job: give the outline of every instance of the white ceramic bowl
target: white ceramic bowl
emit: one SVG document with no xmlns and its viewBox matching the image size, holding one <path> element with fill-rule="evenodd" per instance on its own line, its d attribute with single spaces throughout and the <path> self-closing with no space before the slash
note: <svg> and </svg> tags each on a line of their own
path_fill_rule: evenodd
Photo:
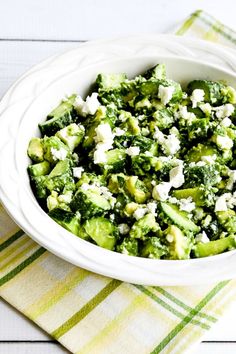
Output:
<svg viewBox="0 0 236 354">
<path fill-rule="evenodd" d="M 41 209 L 31 190 L 26 169 L 29 163 L 27 155 L 27 146 L 31 137 L 39 134 L 38 123 L 44 120 L 48 112 L 66 95 L 77 92 L 84 96 L 99 72 L 126 72 L 131 77 L 158 63 L 166 63 L 168 76 L 184 85 L 189 81 L 196 78 L 218 80 L 226 80 L 228 84 L 236 87 L 236 76 L 233 72 L 236 67 L 236 56 L 234 51 L 202 41 L 165 35 L 151 35 L 142 37 L 132 37 L 108 41 L 97 41 L 82 45 L 77 49 L 49 59 L 34 67 L 20 78 L 10 89 L 3 98 L 0 105 L 0 198 L 6 209 L 19 226 L 37 242 L 58 256 L 76 265 L 107 276 L 134 283 L 153 285 L 185 285 L 205 283 L 226 279 L 236 276 L 236 251 L 232 251 L 219 255 L 206 258 L 177 261 L 148 259 L 128 256 L 106 250 L 80 239 L 57 224 Z M 212 66 L 211 62 L 219 64 Z"/>
</svg>

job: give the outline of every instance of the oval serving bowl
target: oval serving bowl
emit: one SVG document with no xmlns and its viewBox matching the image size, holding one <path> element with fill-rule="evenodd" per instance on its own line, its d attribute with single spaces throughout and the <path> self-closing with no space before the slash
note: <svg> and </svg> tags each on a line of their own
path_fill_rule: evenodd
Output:
<svg viewBox="0 0 236 354">
<path fill-rule="evenodd" d="M 9 90 L 3 98 L 0 105 L 0 198 L 7 211 L 20 227 L 38 243 L 56 255 L 74 264 L 100 274 L 133 283 L 149 285 L 188 285 L 219 281 L 236 276 L 236 251 L 231 251 L 215 256 L 200 259 L 180 260 L 156 260 L 129 256 L 113 252 L 99 247 L 81 239 L 64 229 L 55 222 L 42 210 L 32 192 L 27 173 L 27 167 L 30 161 L 27 156 L 27 147 L 31 136 L 39 136 L 38 123 L 44 120 L 48 112 L 54 108 L 64 96 L 76 92 L 85 97 L 96 76 L 100 72 L 126 72 L 130 78 L 158 63 L 166 63 L 168 77 L 181 83 L 184 87 L 187 82 L 196 79 L 224 80 L 230 85 L 236 87 L 236 76 L 233 71 L 236 70 L 236 52 L 223 47 L 197 40 L 166 35 L 151 36 L 133 37 L 114 40 L 96 41 L 85 44 L 76 49 L 49 59 L 34 67 L 21 77 Z"/>
</svg>

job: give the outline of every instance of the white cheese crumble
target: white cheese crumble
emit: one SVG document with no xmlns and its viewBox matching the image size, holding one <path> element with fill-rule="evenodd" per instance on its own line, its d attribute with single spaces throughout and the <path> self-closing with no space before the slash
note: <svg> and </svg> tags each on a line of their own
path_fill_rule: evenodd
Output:
<svg viewBox="0 0 236 354">
<path fill-rule="evenodd" d="M 208 103 L 203 103 L 199 105 L 200 109 L 207 115 L 210 115 L 212 110 L 212 108 L 210 104 Z"/>
<path fill-rule="evenodd" d="M 157 208 L 157 203 L 155 202 L 151 202 L 147 203 L 147 207 L 146 205 L 148 211 L 155 216 L 157 216 L 156 210 Z"/>
<path fill-rule="evenodd" d="M 118 127 L 116 127 L 113 131 L 114 135 L 117 136 L 121 136 L 125 134 L 125 130 L 122 129 Z"/>
<path fill-rule="evenodd" d="M 228 173 L 229 178 L 227 183 L 226 185 L 226 189 L 231 190 L 233 189 L 233 185 L 236 181 L 236 170 L 230 170 Z"/>
<path fill-rule="evenodd" d="M 140 151 L 140 148 L 135 146 L 132 146 L 126 149 L 126 154 L 127 154 L 132 157 L 132 156 L 136 156 L 139 155 Z"/>
<path fill-rule="evenodd" d="M 195 108 L 196 108 L 198 103 L 204 101 L 204 98 L 205 94 L 204 90 L 200 89 L 197 89 L 193 90 L 193 91 L 190 97 L 190 98 L 192 102 L 192 107 Z"/>
<path fill-rule="evenodd" d="M 214 153 L 213 155 L 206 155 L 201 157 L 201 160 L 206 163 L 208 164 L 212 164 L 215 163 L 217 157 Z"/>
<path fill-rule="evenodd" d="M 59 149 L 59 150 L 52 147 L 51 150 L 52 157 L 54 161 L 61 160 L 65 160 L 65 159 L 67 156 L 68 151 L 66 149 L 62 148 Z"/>
<path fill-rule="evenodd" d="M 92 93 L 92 95 L 87 97 L 85 101 L 78 95 L 76 98 L 75 103 L 76 110 L 83 116 L 87 116 L 89 114 L 94 115 L 101 104 L 100 103 L 98 100 L 98 93 Z"/>
<path fill-rule="evenodd" d="M 181 210 L 191 213 L 196 207 L 195 202 L 193 202 L 191 197 L 189 197 L 185 199 L 180 199 L 178 205 L 179 203 L 180 209 Z"/>
<path fill-rule="evenodd" d="M 170 243 L 174 241 L 174 236 L 170 234 L 167 234 L 166 236 L 166 240 Z"/>
<path fill-rule="evenodd" d="M 103 143 L 107 142 L 105 143 L 111 142 L 109 143 L 113 144 L 113 140 L 114 136 L 113 134 L 110 126 L 109 123 L 102 123 L 95 129 L 96 135 L 94 138 L 95 142 L 99 143 L 101 142 Z"/>
<path fill-rule="evenodd" d="M 228 103 L 228 104 L 223 105 L 218 107 L 215 107 L 216 115 L 216 116 L 218 119 L 222 119 L 226 117 L 230 117 L 234 111 L 234 107 L 233 105 Z"/>
<path fill-rule="evenodd" d="M 172 168 L 169 173 L 169 178 L 171 186 L 173 186 L 175 188 L 179 188 L 183 184 L 185 180 L 183 172 L 183 163 L 179 163 L 176 167 Z"/>
<path fill-rule="evenodd" d="M 195 239 L 197 242 L 206 243 L 210 241 L 210 240 L 207 235 L 205 231 L 204 231 L 201 233 L 196 235 Z"/>
<path fill-rule="evenodd" d="M 58 201 L 63 203 L 67 203 L 67 204 L 71 202 L 73 193 L 72 191 L 68 191 L 68 192 L 65 193 L 67 194 L 62 194 L 58 196 Z"/>
<path fill-rule="evenodd" d="M 107 151 L 112 148 L 114 136 L 111 129 L 110 125 L 107 123 L 102 123 L 95 129 L 96 135 L 94 139 L 97 144 L 94 153 L 94 163 L 97 164 L 102 163 L 106 163 L 107 159 L 106 152 Z"/>
<path fill-rule="evenodd" d="M 216 199 L 215 208 L 215 212 L 220 211 L 227 211 L 228 209 L 232 209 L 235 205 L 236 207 L 236 192 L 232 193 L 234 194 L 228 193 L 226 193 L 222 195 Z"/>
<path fill-rule="evenodd" d="M 138 208 L 134 211 L 133 216 L 136 220 L 137 220 L 141 219 L 147 212 L 147 208 Z"/>
<path fill-rule="evenodd" d="M 223 118 L 223 119 L 220 124 L 224 127 L 229 127 L 232 123 L 231 119 L 227 117 Z"/>
<path fill-rule="evenodd" d="M 161 147 L 167 155 L 174 155 L 180 148 L 180 141 L 176 135 L 175 134 L 171 134 L 167 136 L 166 136 L 160 131 L 158 127 L 155 127 L 155 133 L 153 134 L 153 138 L 157 140 L 157 141 L 161 146 Z"/>
<path fill-rule="evenodd" d="M 119 224 L 118 227 L 119 233 L 123 235 L 128 234 L 130 230 L 130 228 L 127 224 L 123 223 L 124 224 Z"/>
<path fill-rule="evenodd" d="M 82 172 L 83 174 L 84 168 L 82 167 L 76 167 L 74 168 L 73 169 L 73 177 L 77 178 L 81 178 Z"/>
<path fill-rule="evenodd" d="M 187 111 L 187 106 L 180 106 L 178 111 L 175 113 L 175 117 L 176 119 L 180 119 L 181 118 L 190 122 L 192 122 L 196 117 L 196 115 L 194 113 L 190 112 Z"/>
<path fill-rule="evenodd" d="M 174 155 L 180 148 L 180 142 L 178 138 L 173 134 L 169 134 L 171 135 L 168 135 L 166 140 L 165 141 L 165 150 L 168 155 Z"/>
<path fill-rule="evenodd" d="M 107 157 L 105 152 L 101 147 L 100 149 L 96 149 L 94 152 L 94 164 L 105 163 L 107 162 Z"/>
<path fill-rule="evenodd" d="M 216 142 L 217 146 L 223 150 L 230 150 L 233 146 L 233 140 L 231 139 L 227 136 L 225 136 L 217 135 L 216 138 Z"/>
<path fill-rule="evenodd" d="M 172 186 L 173 185 L 169 182 L 162 182 L 155 186 L 154 187 L 152 192 L 152 196 L 155 200 L 164 201 L 168 199 L 168 195 Z"/>
<path fill-rule="evenodd" d="M 158 99 L 159 97 L 161 101 L 165 106 L 170 101 L 172 97 L 175 90 L 175 88 L 171 86 L 167 87 L 162 86 L 164 85 L 159 85 L 158 92 Z"/>
</svg>

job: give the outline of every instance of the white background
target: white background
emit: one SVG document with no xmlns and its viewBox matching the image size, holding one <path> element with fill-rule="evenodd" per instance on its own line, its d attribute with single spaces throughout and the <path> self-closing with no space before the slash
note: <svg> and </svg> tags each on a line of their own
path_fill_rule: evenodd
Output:
<svg viewBox="0 0 236 354">
<path fill-rule="evenodd" d="M 36 63 L 49 56 L 78 46 L 81 41 L 99 38 L 123 36 L 130 34 L 171 32 L 177 26 L 192 12 L 198 9 L 204 9 L 223 22 L 236 29 L 235 16 L 236 4 L 235 0 L 128 0 L 10 0 L 0 0 L 0 97 L 20 74 Z M 3 300 L 0 304 L 0 354 L 42 354 L 67 353 L 61 346 L 53 341 L 37 327 L 8 305 Z M 206 337 L 204 342 L 195 350 L 199 354 L 231 354 L 236 353 L 236 301 L 235 304 L 225 317 L 220 320 Z"/>
</svg>

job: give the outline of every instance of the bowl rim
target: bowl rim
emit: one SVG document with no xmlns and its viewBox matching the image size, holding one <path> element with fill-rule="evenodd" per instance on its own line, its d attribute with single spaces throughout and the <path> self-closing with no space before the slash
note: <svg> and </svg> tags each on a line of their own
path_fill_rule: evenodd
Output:
<svg viewBox="0 0 236 354">
<path fill-rule="evenodd" d="M 83 244 L 88 246 L 94 253 L 100 252 L 104 257 L 111 255 L 119 260 L 124 259 L 126 263 L 133 263 L 133 261 L 139 265 L 148 264 L 152 266 L 167 265 L 175 266 L 176 265 L 194 264 L 201 265 L 212 260 L 216 260 L 224 259 L 236 254 L 236 250 L 229 251 L 218 255 L 211 256 L 204 258 L 197 258 L 185 260 L 165 260 L 151 259 L 121 254 L 116 252 L 104 249 L 87 241 L 80 239 L 75 235 L 64 229 L 48 216 L 43 210 L 38 203 L 32 192 L 31 193 L 31 197 L 33 196 L 34 200 L 37 204 L 38 209 L 46 216 L 49 223 L 56 225 L 56 229 L 60 230 L 60 233 L 65 235 L 68 239 L 72 237 Z M 30 235 L 30 237 L 47 249 L 61 258 L 71 262 L 70 257 L 62 252 L 58 252 L 52 245 L 37 237 L 32 232 L 32 228 L 19 218 L 16 211 L 12 206 L 8 196 L 3 191 L 0 187 L 0 197 L 2 202 L 8 213 L 13 219 L 24 231 Z M 86 47 L 90 47 L 94 45 L 107 43 L 107 40 L 97 40 L 82 44 L 78 48 L 67 51 L 63 54 L 55 55 L 50 57 L 32 68 L 22 75 L 9 89 L 0 102 L 0 116 L 4 115 L 4 110 L 7 98 L 11 95 L 16 85 L 19 85 L 27 77 L 36 70 L 48 64 L 52 61 L 62 57 L 65 54 L 73 55 L 73 52 L 80 50 L 81 46 Z M 236 80 L 236 74 L 230 70 L 222 69 L 219 65 L 207 63 L 205 60 L 197 60 L 180 56 L 166 55 L 160 55 L 156 58 L 170 58 L 202 65 L 216 69 L 231 76 Z M 81 261 L 79 265 L 87 269 L 107 276 L 114 277 L 119 279 L 120 278 L 114 275 L 114 271 L 110 269 L 104 274 L 104 271 L 101 272 L 93 267 L 89 266 Z M 176 39 L 176 36 L 170 35 L 155 35 L 154 38 L 167 38 L 171 40 Z M 123 274 L 121 280 L 130 281 L 130 275 Z M 125 41 L 128 38 L 140 38 L 140 36 L 131 36 L 125 37 Z M 197 40 L 195 42 L 203 42 L 205 46 L 205 41 Z M 183 38 L 181 36 L 181 42 L 183 42 Z M 0 127 L 2 122 L 0 118 Z M 145 284 L 143 281 L 139 284 Z M 17 138 L 18 140 L 20 135 L 19 134 Z"/>
</svg>

